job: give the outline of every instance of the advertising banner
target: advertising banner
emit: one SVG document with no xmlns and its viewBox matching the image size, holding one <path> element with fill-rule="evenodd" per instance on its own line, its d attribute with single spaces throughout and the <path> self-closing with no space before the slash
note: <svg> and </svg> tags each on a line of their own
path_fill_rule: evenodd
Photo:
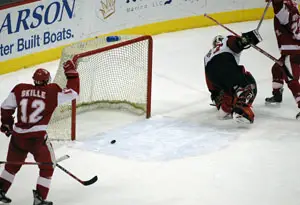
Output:
<svg viewBox="0 0 300 205">
<path fill-rule="evenodd" d="M 54 0 L 50 1 L 42 1 L 37 3 L 33 3 L 7 9 L 0 11 L 0 62 L 8 59 L 25 55 L 45 49 L 47 49 L 73 42 L 75 37 L 79 35 L 76 32 L 77 25 L 75 16 L 76 8 L 76 0 Z"/>
<path fill-rule="evenodd" d="M 260 0 L 179 0 L 79 0 L 45 0 L 10 8 L 0 11 L 0 62 L 14 58 L 45 50 L 57 47 L 88 38 L 124 29 L 148 24 L 158 22 L 187 17 L 203 15 L 205 13 L 212 13 L 253 8 L 265 7 L 265 2 Z"/>
</svg>

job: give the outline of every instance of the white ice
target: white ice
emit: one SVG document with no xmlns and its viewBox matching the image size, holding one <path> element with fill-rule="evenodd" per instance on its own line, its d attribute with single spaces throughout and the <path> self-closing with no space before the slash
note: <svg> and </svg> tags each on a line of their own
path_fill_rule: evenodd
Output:
<svg viewBox="0 0 300 205">
<path fill-rule="evenodd" d="M 82 179 L 88 179 L 97 174 L 100 181 L 88 187 L 82 186 L 60 170 L 56 169 L 48 199 L 59 205 L 77 205 L 81 204 L 92 205 L 200 205 L 300 205 L 300 148 L 299 123 L 295 119 L 298 109 L 289 89 L 285 88 L 284 101 L 280 107 L 271 108 L 264 106 L 264 98 L 271 95 L 271 69 L 273 62 L 255 50 L 249 49 L 242 54 L 241 62 L 256 78 L 258 86 L 258 95 L 254 104 L 255 123 L 248 127 L 239 127 L 230 121 L 217 121 L 215 108 L 209 106 L 210 98 L 204 79 L 203 57 L 210 48 L 212 39 L 216 34 L 229 34 L 220 27 L 208 27 L 154 36 L 153 88 L 152 119 L 145 120 L 126 113 L 97 111 L 78 116 L 79 136 L 78 141 L 64 144 L 54 144 L 57 157 L 68 154 L 72 157 L 60 164 Z M 8 194 L 13 200 L 14 205 L 32 204 L 32 196 L 31 189 L 35 188 L 38 170 L 35 166 L 24 166 L 18 174 Z M 56 61 L 0 76 L 0 101 L 2 102 L 16 83 L 30 82 L 34 69 L 41 66 L 47 68 L 54 75 L 58 65 Z M 279 57 L 271 20 L 264 22 L 260 31 L 264 39 L 260 46 L 275 56 Z M 228 25 L 237 32 L 243 32 L 256 28 L 258 22 L 247 22 Z M 9 139 L 0 133 L 0 159 L 5 160 Z M 115 144 L 109 144 L 112 139 L 117 140 Z M 32 161 L 32 156 L 28 156 L 28 161 Z"/>
</svg>

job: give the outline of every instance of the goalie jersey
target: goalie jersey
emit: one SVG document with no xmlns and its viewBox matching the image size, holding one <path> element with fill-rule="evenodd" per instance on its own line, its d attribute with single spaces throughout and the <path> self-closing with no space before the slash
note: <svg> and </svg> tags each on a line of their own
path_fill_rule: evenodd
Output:
<svg viewBox="0 0 300 205">
<path fill-rule="evenodd" d="M 222 59 L 220 66 L 224 66 L 222 63 L 224 59 L 228 58 L 229 61 L 235 60 L 236 64 L 239 64 L 240 60 L 241 51 L 243 51 L 236 45 L 236 41 L 237 37 L 233 36 L 227 36 L 221 41 L 223 42 L 218 43 L 216 47 L 211 49 L 204 58 L 204 62 L 205 66 L 212 61 L 218 61 L 218 58 Z"/>
</svg>

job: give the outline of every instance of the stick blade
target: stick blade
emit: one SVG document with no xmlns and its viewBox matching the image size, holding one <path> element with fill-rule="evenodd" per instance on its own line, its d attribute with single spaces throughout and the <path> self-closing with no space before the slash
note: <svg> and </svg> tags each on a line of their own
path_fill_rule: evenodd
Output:
<svg viewBox="0 0 300 205">
<path fill-rule="evenodd" d="M 63 156 L 58 158 L 56 161 L 56 163 L 57 163 L 70 158 L 70 156 L 68 155 L 63 155 Z"/>
<path fill-rule="evenodd" d="M 88 186 L 95 183 L 98 179 L 97 175 L 96 177 L 95 175 L 93 178 L 87 181 L 83 181 L 83 183 L 81 183 L 85 186 Z"/>
</svg>

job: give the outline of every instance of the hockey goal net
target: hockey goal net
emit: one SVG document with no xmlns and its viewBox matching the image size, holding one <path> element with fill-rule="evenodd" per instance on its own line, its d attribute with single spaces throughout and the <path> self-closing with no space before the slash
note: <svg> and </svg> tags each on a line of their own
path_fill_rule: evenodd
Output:
<svg viewBox="0 0 300 205">
<path fill-rule="evenodd" d="M 76 114 L 96 109 L 115 109 L 124 110 L 135 113 L 139 115 L 145 115 L 148 119 L 151 114 L 151 92 L 152 70 L 152 52 L 153 42 L 151 36 L 120 36 L 120 40 L 113 42 L 107 42 L 106 37 L 97 38 L 89 41 L 77 43 L 65 48 L 62 53 L 60 64 L 53 82 L 58 84 L 62 87 L 65 87 L 66 83 L 63 67 L 63 63 L 72 58 L 80 75 L 80 93 L 79 98 L 71 103 L 62 105 L 55 110 L 48 127 L 48 132 L 50 139 L 59 140 L 76 140 Z"/>
</svg>

